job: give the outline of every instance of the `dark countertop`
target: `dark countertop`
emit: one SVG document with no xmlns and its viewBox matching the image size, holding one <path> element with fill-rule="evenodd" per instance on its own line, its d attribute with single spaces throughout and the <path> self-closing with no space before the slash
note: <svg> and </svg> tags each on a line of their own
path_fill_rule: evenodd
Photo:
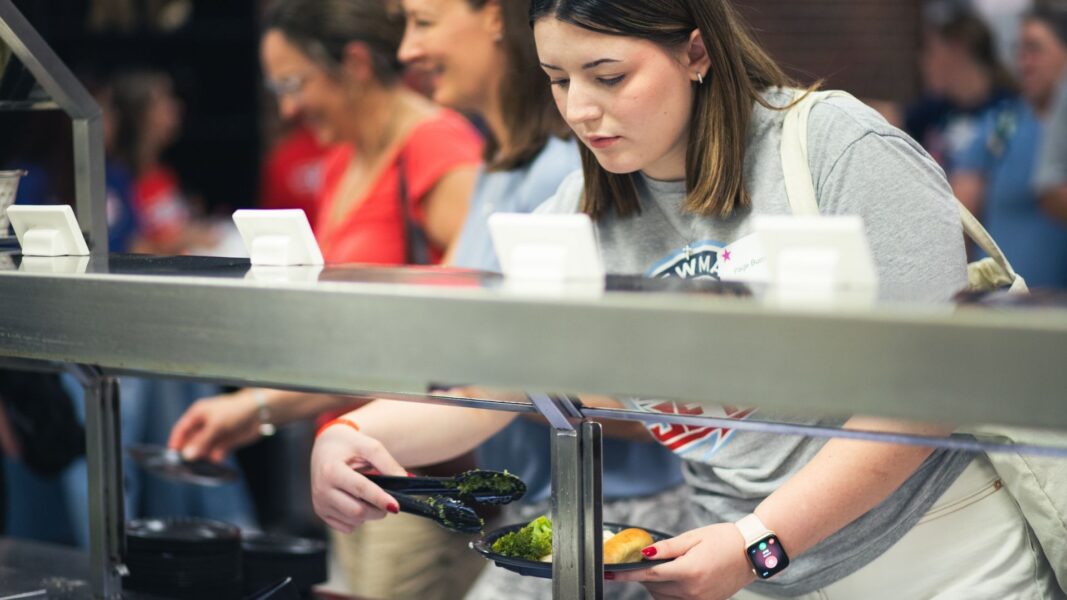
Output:
<svg viewBox="0 0 1067 600">
<path fill-rule="evenodd" d="M 12 597 L 29 600 L 90 600 L 92 596 L 89 581 L 88 554 L 70 547 L 19 539 L 0 537 L 0 600 L 5 600 Z M 329 592 L 315 592 L 318 600 L 361 600 L 356 597 Z M 157 596 L 134 592 L 124 592 L 123 597 L 128 600 L 165 600 Z M 42 591 L 42 595 L 31 595 Z"/>
</svg>

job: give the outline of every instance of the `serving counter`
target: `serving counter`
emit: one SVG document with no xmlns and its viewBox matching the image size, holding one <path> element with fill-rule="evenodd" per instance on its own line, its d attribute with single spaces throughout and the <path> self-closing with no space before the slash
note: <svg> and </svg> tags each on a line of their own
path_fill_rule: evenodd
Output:
<svg viewBox="0 0 1067 600">
<path fill-rule="evenodd" d="M 601 598 L 600 428 L 593 417 L 718 426 L 776 434 L 837 436 L 981 449 L 975 441 L 901 436 L 686 414 L 657 414 L 583 407 L 575 394 L 628 395 L 696 403 L 743 405 L 814 415 L 866 414 L 913 419 L 1067 428 L 1067 370 L 1060 365 L 1067 354 L 1067 310 L 963 308 L 900 305 L 859 308 L 784 308 L 764 300 L 759 290 L 712 282 L 609 278 L 607 286 L 517 289 L 488 274 L 438 269 L 251 268 L 246 260 L 108 255 L 101 112 L 92 99 L 9 0 L 0 0 L 0 40 L 18 59 L 6 67 L 27 70 L 38 84 L 27 97 L 0 98 L 0 110 L 62 110 L 71 117 L 77 218 L 93 255 L 86 257 L 21 257 L 15 249 L 0 248 L 0 363 L 19 368 L 73 372 L 85 387 L 91 518 L 89 569 L 94 597 L 120 598 L 124 550 L 117 375 L 134 374 L 540 413 L 553 428 L 554 597 L 569 600 Z M 442 397 L 426 393 L 433 385 L 466 383 L 527 391 L 530 402 Z M 1067 455 L 1066 449 L 1028 448 L 1032 452 Z"/>
<path fill-rule="evenodd" d="M 175 258 L 123 255 L 26 260 L 12 250 L 0 254 L 0 353 L 9 365 L 72 370 L 86 386 L 92 518 L 90 559 L 95 594 L 115 598 L 121 591 L 123 545 L 116 375 L 137 374 L 541 413 L 553 427 L 554 503 L 557 535 L 554 569 L 555 598 L 598 598 L 601 594 L 599 547 L 592 532 L 600 532 L 599 427 L 591 417 L 712 425 L 723 422 L 701 415 L 665 415 L 583 407 L 574 396 L 580 393 L 654 397 L 690 403 L 735 404 L 814 415 L 865 414 L 913 419 L 1045 427 L 1067 430 L 1067 371 L 1059 366 L 1067 351 L 1067 310 L 1052 308 L 1006 308 L 897 305 L 860 308 L 784 308 L 761 299 L 761 291 L 730 284 L 610 277 L 605 290 L 567 287 L 516 290 L 496 276 L 468 271 L 427 268 L 295 267 L 253 268 L 243 259 Z M 472 383 L 527 392 L 532 403 L 443 397 L 425 393 L 431 386 Z M 882 434 L 836 431 L 787 424 L 730 420 L 729 427 L 775 433 L 879 438 Z M 896 436 L 897 442 L 981 448 L 968 440 Z M 1031 451 L 1067 455 L 1067 449 L 1037 449 Z"/>
</svg>

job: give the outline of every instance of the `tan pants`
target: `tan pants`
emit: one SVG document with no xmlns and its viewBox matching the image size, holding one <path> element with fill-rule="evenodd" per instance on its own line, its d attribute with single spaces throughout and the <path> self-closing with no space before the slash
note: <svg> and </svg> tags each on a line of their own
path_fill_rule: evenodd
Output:
<svg viewBox="0 0 1067 600">
<path fill-rule="evenodd" d="M 349 535 L 332 532 L 335 550 L 344 569 L 351 592 L 361 597 L 385 600 L 454 600 L 462 598 L 486 563 L 480 555 L 468 548 L 468 543 L 473 537 L 447 531 L 435 523 L 426 519 L 405 514 L 399 514 L 365 524 Z"/>
<path fill-rule="evenodd" d="M 851 575 L 820 590 L 798 597 L 802 600 L 951 600 L 1042 600 L 1064 598 L 1056 584 L 1049 565 L 1014 500 L 1000 485 L 995 471 L 984 454 L 979 455 L 914 528 L 884 554 Z M 743 590 L 734 596 L 734 600 L 764 600 L 766 596 Z"/>
</svg>

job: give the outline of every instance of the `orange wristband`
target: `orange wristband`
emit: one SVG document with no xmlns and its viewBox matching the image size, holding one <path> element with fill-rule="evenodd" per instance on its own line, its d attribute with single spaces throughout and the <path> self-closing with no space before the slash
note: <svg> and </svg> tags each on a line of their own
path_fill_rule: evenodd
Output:
<svg viewBox="0 0 1067 600">
<path fill-rule="evenodd" d="M 328 422 L 321 426 L 316 433 L 316 438 L 320 436 L 325 430 L 335 425 L 345 425 L 353 429 L 358 432 L 361 431 L 360 427 L 353 421 L 344 417 L 339 417 Z"/>
</svg>

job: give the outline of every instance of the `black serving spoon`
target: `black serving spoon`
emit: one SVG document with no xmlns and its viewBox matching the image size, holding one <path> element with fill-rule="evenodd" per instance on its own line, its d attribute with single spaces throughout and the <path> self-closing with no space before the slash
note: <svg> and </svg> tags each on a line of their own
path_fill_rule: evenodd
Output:
<svg viewBox="0 0 1067 600">
<path fill-rule="evenodd" d="M 403 512 L 429 518 L 449 530 L 466 533 L 478 533 L 482 531 L 484 523 L 474 510 L 460 501 L 449 497 L 436 495 L 423 498 L 417 498 L 401 492 L 387 491 L 398 503 L 399 509 Z"/>
<path fill-rule="evenodd" d="M 508 473 L 484 470 L 472 470 L 452 477 L 400 477 L 380 475 L 368 475 L 369 479 L 385 490 L 417 495 L 437 495 L 449 497 L 461 497 L 468 498 L 480 504 L 503 505 L 520 499 L 526 493 L 526 484 L 518 477 Z"/>
</svg>

